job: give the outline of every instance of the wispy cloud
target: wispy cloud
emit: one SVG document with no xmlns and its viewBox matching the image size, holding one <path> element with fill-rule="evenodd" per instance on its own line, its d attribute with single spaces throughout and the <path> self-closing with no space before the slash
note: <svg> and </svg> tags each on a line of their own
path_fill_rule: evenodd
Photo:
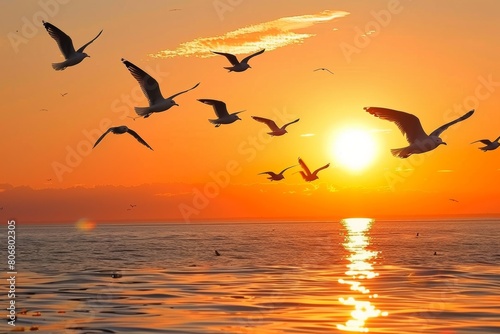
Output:
<svg viewBox="0 0 500 334">
<path fill-rule="evenodd" d="M 314 36 L 314 34 L 304 33 L 296 33 L 295 30 L 306 28 L 318 23 L 324 23 L 350 14 L 342 11 L 336 11 L 326 10 L 316 14 L 285 17 L 275 20 L 245 27 L 227 33 L 219 36 L 198 38 L 188 42 L 183 43 L 174 50 L 164 50 L 148 55 L 155 58 L 167 58 L 179 56 L 187 56 L 205 57 L 214 56 L 209 50 L 216 50 L 220 52 L 227 52 L 235 54 L 248 54 L 264 48 L 268 51 L 289 45 L 302 43 L 306 39 Z"/>
<path fill-rule="evenodd" d="M 437 170 L 438 173 L 450 173 L 454 172 L 454 170 L 446 169 L 440 169 L 442 170 Z"/>
</svg>

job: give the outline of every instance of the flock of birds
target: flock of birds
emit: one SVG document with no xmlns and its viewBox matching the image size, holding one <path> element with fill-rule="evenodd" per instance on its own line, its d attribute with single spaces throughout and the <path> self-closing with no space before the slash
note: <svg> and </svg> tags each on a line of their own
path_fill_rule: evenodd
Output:
<svg viewBox="0 0 500 334">
<path fill-rule="evenodd" d="M 393 155 L 400 158 L 406 158 L 413 154 L 418 154 L 430 151 L 445 143 L 439 136 L 452 125 L 467 119 L 474 114 L 474 109 L 458 118 L 439 127 L 428 135 L 424 130 L 418 117 L 409 113 L 381 107 L 366 107 L 365 111 L 379 118 L 395 123 L 405 137 L 409 144 L 408 146 L 390 150 Z M 162 94 L 158 83 L 155 79 L 139 67 L 127 60 L 122 58 L 122 62 L 139 84 L 149 103 L 147 107 L 134 107 L 138 116 L 133 118 L 147 118 L 156 113 L 164 112 L 174 106 L 179 106 L 173 99 L 198 87 L 200 82 L 192 87 L 165 98 Z M 53 63 L 52 67 L 58 71 L 63 70 L 68 67 L 77 65 L 89 56 L 83 51 L 102 34 L 103 29 L 91 40 L 76 50 L 70 37 L 61 30 L 50 23 L 43 21 L 44 26 L 49 34 L 56 42 L 65 59 L 63 62 Z M 198 99 L 199 102 L 209 105 L 213 108 L 216 118 L 208 121 L 217 127 L 233 123 L 241 118 L 237 115 L 245 110 L 228 113 L 226 102 L 212 99 Z M 231 72 L 242 72 L 252 67 L 248 64 L 250 59 L 265 52 L 265 48 L 246 57 L 239 61 L 234 54 L 212 51 L 215 54 L 224 56 L 232 65 L 224 68 Z M 137 133 L 125 125 L 111 127 L 101 135 L 94 144 L 94 149 L 108 133 L 123 134 L 127 133 L 134 137 L 138 142 L 152 150 L 151 146 Z M 299 119 L 290 122 L 279 127 L 273 120 L 257 116 L 252 116 L 253 120 L 266 124 L 272 131 L 267 133 L 272 136 L 281 136 L 287 133 L 286 129 L 290 124 L 298 123 Z M 300 173 L 304 180 L 309 182 L 318 179 L 318 172 L 329 167 L 329 163 L 311 172 L 303 160 L 299 157 L 298 162 L 302 169 Z M 486 146 L 478 148 L 484 151 L 494 150 L 500 146 L 499 137 L 493 141 L 486 139 L 478 140 L 472 143 L 481 142 Z M 258 174 L 267 174 L 270 181 L 277 181 L 284 179 L 284 171 L 296 166 L 290 166 L 277 173 L 267 171 Z M 318 68 L 313 71 L 324 71 L 333 74 L 328 68 Z"/>
</svg>

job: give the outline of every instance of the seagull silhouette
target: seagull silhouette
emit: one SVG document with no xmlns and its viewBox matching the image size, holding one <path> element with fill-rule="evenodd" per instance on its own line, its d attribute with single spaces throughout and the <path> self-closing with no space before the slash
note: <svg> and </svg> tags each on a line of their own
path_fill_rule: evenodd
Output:
<svg viewBox="0 0 500 334">
<path fill-rule="evenodd" d="M 282 171 L 277 174 L 271 171 L 262 172 L 257 175 L 267 174 L 270 176 L 266 179 L 273 181 L 278 181 L 284 179 L 284 177 L 283 173 L 287 170 L 291 168 L 296 166 L 297 165 L 293 165 L 282 170 Z"/>
<path fill-rule="evenodd" d="M 395 157 L 406 158 L 413 154 L 425 153 L 434 149 L 442 144 L 446 145 L 439 136 L 444 131 L 454 124 L 469 118 L 474 113 L 473 109 L 462 116 L 454 120 L 439 127 L 428 135 L 424 131 L 418 117 L 408 113 L 391 109 L 376 107 L 366 107 L 365 110 L 371 114 L 382 119 L 394 122 L 405 136 L 410 145 L 403 148 L 391 149 L 391 152 Z"/>
<path fill-rule="evenodd" d="M 241 120 L 237 114 L 242 112 L 246 110 L 236 112 L 229 114 L 225 103 L 221 101 L 217 100 L 209 99 L 197 99 L 201 102 L 212 106 L 218 119 L 209 119 L 209 123 L 215 124 L 215 127 L 219 127 L 222 124 L 231 124 L 237 120 Z"/>
<path fill-rule="evenodd" d="M 318 68 L 313 71 L 321 71 L 319 70 L 330 72 L 328 73 L 335 74 L 333 72 L 326 68 Z"/>
<path fill-rule="evenodd" d="M 243 58 L 241 62 L 239 62 L 236 56 L 232 54 L 220 52 L 212 51 L 215 54 L 222 55 L 226 57 L 233 66 L 229 67 L 223 67 L 226 69 L 230 72 L 234 71 L 235 72 L 242 72 L 249 68 L 251 68 L 248 62 L 252 57 L 262 54 L 265 50 L 266 49 L 263 49 L 259 51 L 244 58 Z"/>
<path fill-rule="evenodd" d="M 141 117 L 147 118 L 153 113 L 162 112 L 168 110 L 174 105 L 179 106 L 173 99 L 177 96 L 187 92 L 196 88 L 201 83 L 198 83 L 193 87 L 170 96 L 168 98 L 164 98 L 161 93 L 158 82 L 151 76 L 134 64 L 122 58 L 121 60 L 132 75 L 138 82 L 143 92 L 146 96 L 149 102 L 149 107 L 135 107 L 135 112 Z"/>
<path fill-rule="evenodd" d="M 265 123 L 272 131 L 267 133 L 272 136 L 279 136 L 284 135 L 286 132 L 287 134 L 286 127 L 289 125 L 297 122 L 301 119 L 297 119 L 284 125 L 280 128 L 278 127 L 274 121 L 266 118 L 255 116 L 251 116 L 253 119 L 259 122 Z"/>
<path fill-rule="evenodd" d="M 52 66 L 55 70 L 63 70 L 67 67 L 76 65 L 82 61 L 87 57 L 91 57 L 89 55 L 83 52 L 85 48 L 101 35 L 103 30 L 100 31 L 96 37 L 75 51 L 72 40 L 70 37 L 58 28 L 48 22 L 42 21 L 44 26 L 49 34 L 57 43 L 61 52 L 65 58 L 65 61 L 58 63 L 53 63 Z"/>
<path fill-rule="evenodd" d="M 487 146 L 479 147 L 479 149 L 485 152 L 490 150 L 494 150 L 498 148 L 500 145 L 500 143 L 498 142 L 500 138 L 500 136 L 493 141 L 491 141 L 487 139 L 483 139 L 472 142 L 471 144 L 478 142 L 480 142 L 486 145 Z"/>
<path fill-rule="evenodd" d="M 128 133 L 138 140 L 139 142 L 147 147 L 152 150 L 153 150 L 136 132 L 130 129 L 126 126 L 122 125 L 123 126 L 111 127 L 105 132 L 101 135 L 94 145 L 93 148 L 95 148 L 104 137 L 109 133 L 117 134 L 121 134 Z"/>
<path fill-rule="evenodd" d="M 302 160 L 299 156 L 298 161 L 303 170 L 304 171 L 300 171 L 300 173 L 304 180 L 308 182 L 318 179 L 318 175 L 317 177 L 318 172 L 329 167 L 329 163 L 317 169 L 312 173 L 311 173 L 309 169 L 303 160 Z"/>
</svg>

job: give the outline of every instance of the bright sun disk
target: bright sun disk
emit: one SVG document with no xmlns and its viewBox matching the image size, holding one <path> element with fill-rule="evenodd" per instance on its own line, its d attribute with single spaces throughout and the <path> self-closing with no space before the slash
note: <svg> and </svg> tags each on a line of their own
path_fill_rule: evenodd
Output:
<svg viewBox="0 0 500 334">
<path fill-rule="evenodd" d="M 369 131 L 365 130 L 349 128 L 336 133 L 334 137 L 333 136 L 332 150 L 334 161 L 343 167 L 351 171 L 358 172 L 368 167 L 373 161 L 376 155 L 377 149 L 374 137 L 372 135 Z"/>
</svg>

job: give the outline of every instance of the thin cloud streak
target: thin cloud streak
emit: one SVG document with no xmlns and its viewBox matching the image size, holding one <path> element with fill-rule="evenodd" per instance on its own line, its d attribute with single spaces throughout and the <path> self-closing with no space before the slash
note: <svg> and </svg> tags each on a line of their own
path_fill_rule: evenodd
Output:
<svg viewBox="0 0 500 334">
<path fill-rule="evenodd" d="M 198 38 L 188 42 L 182 43 L 179 47 L 174 50 L 164 50 L 148 55 L 154 58 L 169 58 L 179 56 L 187 57 L 192 56 L 204 58 L 214 56 L 210 51 L 215 50 L 222 52 L 237 54 L 248 54 L 264 48 L 269 51 L 282 47 L 294 44 L 300 44 L 306 39 L 315 36 L 314 34 L 302 33 L 295 33 L 294 30 L 306 28 L 318 23 L 325 23 L 337 18 L 343 17 L 350 14 L 347 12 L 326 10 L 319 13 L 315 14 L 286 17 L 271 21 L 245 27 L 235 30 L 219 36 Z"/>
</svg>

